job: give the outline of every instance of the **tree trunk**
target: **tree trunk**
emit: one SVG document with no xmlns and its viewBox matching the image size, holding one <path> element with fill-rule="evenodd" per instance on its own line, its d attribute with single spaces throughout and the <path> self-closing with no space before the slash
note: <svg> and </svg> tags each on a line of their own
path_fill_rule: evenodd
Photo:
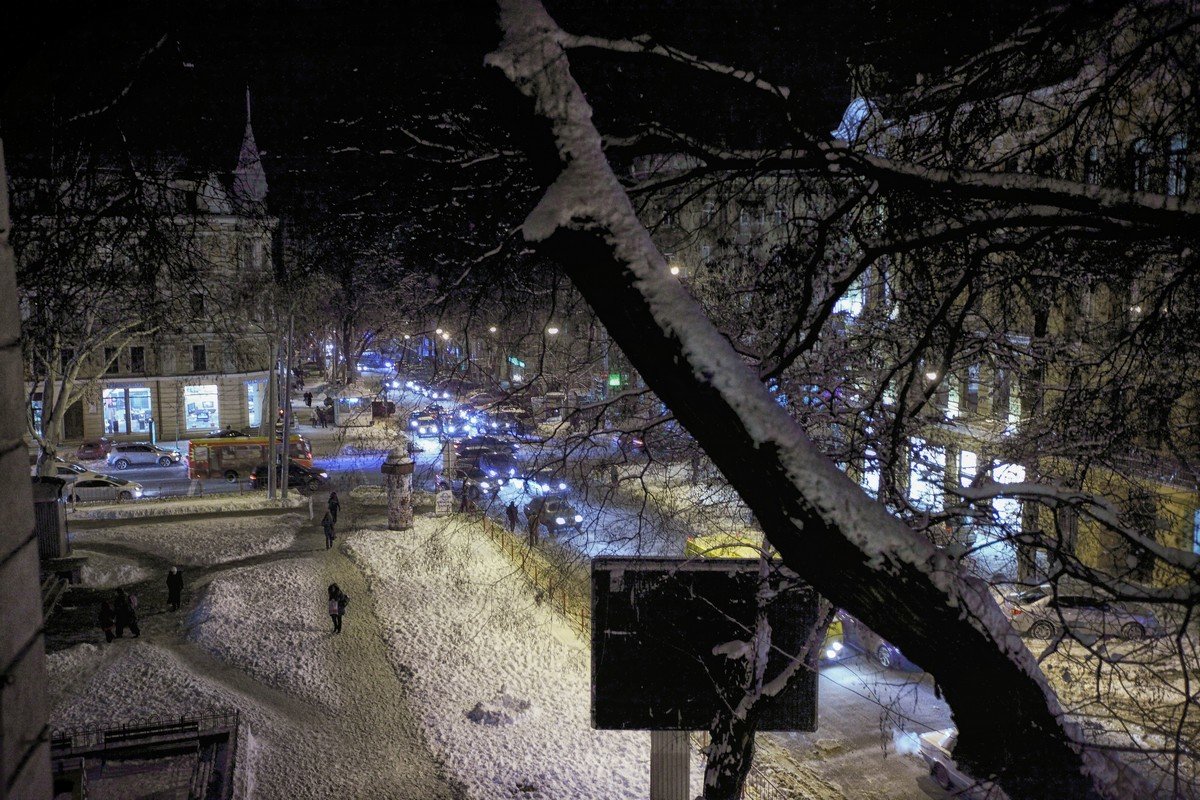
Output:
<svg viewBox="0 0 1200 800">
<path fill-rule="evenodd" d="M 753 761 L 756 726 L 751 715 L 741 717 L 723 709 L 714 719 L 710 731 L 710 744 L 707 751 L 703 800 L 741 800 L 743 787 Z"/>
<path fill-rule="evenodd" d="M 985 590 L 867 496 L 817 450 L 668 270 L 605 157 L 582 90 L 574 81 L 554 22 L 536 0 L 500 0 L 501 45 L 488 57 L 528 99 L 515 99 L 528 114 L 519 133 L 537 173 L 548 180 L 547 192 L 523 225 L 524 238 L 561 265 L 645 380 L 698 442 L 751 509 L 784 562 L 825 597 L 892 642 L 939 680 L 961 731 L 955 759 L 974 774 L 992 776 L 1013 796 L 1038 800 L 1074 800 L 1101 796 L 1084 770 L 1101 756 L 1081 753 L 1065 732 L 1062 712 L 1031 654 L 1024 647 Z M 995 697 L 1005 698 L 1005 713 L 996 714 Z"/>
</svg>

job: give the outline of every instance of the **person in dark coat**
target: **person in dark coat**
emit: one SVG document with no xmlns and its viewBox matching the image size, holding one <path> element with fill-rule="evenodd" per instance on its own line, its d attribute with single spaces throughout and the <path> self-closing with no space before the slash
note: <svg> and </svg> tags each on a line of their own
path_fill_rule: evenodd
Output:
<svg viewBox="0 0 1200 800">
<path fill-rule="evenodd" d="M 329 588 L 328 612 L 333 623 L 333 633 L 340 633 L 342 628 L 342 618 L 349 600 L 348 596 L 335 584 L 331 584 Z"/>
<path fill-rule="evenodd" d="M 124 630 L 128 627 L 134 638 L 140 637 L 140 629 L 137 621 L 136 610 L 137 602 L 136 595 L 127 595 L 123 588 L 117 588 L 113 602 L 116 629 L 115 638 L 123 638 Z"/>
<path fill-rule="evenodd" d="M 303 396 L 305 403 L 308 408 L 312 407 L 313 396 L 311 392 L 306 391 Z"/>
<path fill-rule="evenodd" d="M 333 519 L 330 513 L 327 511 L 322 520 L 322 527 L 325 535 L 326 543 L 326 550 L 331 548 L 336 537 Z"/>
<path fill-rule="evenodd" d="M 514 532 L 518 521 L 518 510 L 515 502 L 510 501 L 505 510 L 508 524 L 508 529 L 510 533 Z"/>
<path fill-rule="evenodd" d="M 181 596 L 183 585 L 183 579 L 181 571 L 176 566 L 172 566 L 169 571 L 167 578 L 167 583 L 169 603 L 172 611 L 178 611 L 181 604 Z"/>
<path fill-rule="evenodd" d="M 338 515 L 340 508 L 340 501 L 336 491 L 332 491 L 329 496 L 327 504 L 329 513 L 331 515 L 333 523 L 336 524 L 338 519 Z"/>
<path fill-rule="evenodd" d="M 100 606 L 98 617 L 98 624 L 104 634 L 107 643 L 111 643 L 115 637 L 114 629 L 115 621 L 115 614 L 112 605 L 106 600 L 102 600 Z"/>
</svg>

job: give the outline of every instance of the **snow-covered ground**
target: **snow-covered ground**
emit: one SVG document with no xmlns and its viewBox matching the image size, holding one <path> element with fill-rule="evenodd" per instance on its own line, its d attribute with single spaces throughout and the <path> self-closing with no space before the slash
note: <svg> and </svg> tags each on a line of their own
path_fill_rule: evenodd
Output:
<svg viewBox="0 0 1200 800">
<path fill-rule="evenodd" d="M 75 531 L 71 533 L 73 544 L 86 548 L 88 544 L 113 544 L 132 548 L 168 562 L 182 566 L 207 566 L 235 561 L 286 549 L 294 543 L 297 530 L 308 520 L 307 514 L 285 514 L 277 516 L 259 516 L 247 518 L 229 517 L 155 523 L 144 522 Z"/>
<path fill-rule="evenodd" d="M 287 497 L 286 502 L 279 499 L 269 500 L 263 492 L 240 494 L 225 494 L 200 497 L 177 497 L 145 499 L 120 503 L 88 503 L 68 506 L 68 519 L 73 520 L 108 520 L 262 510 L 276 508 L 307 508 L 310 499 L 298 494 Z"/>
<path fill-rule="evenodd" d="M 86 557 L 87 561 L 81 571 L 81 584 L 91 588 L 110 588 L 139 582 L 148 579 L 155 573 L 147 567 L 133 560 L 113 555 L 76 548 L 71 555 L 77 557 Z"/>
<path fill-rule="evenodd" d="M 537 603 L 493 544 L 472 527 L 418 517 L 415 530 L 400 534 L 365 529 L 352 535 L 345 548 L 369 575 L 375 608 L 382 621 L 392 663 L 398 672 L 411 675 L 411 692 L 433 750 L 475 798 L 643 798 L 649 795 L 649 735 L 643 732 L 597 731 L 590 725 L 590 671 L 588 646 L 548 608 Z M 699 791 L 699 762 L 694 764 L 693 788 Z"/>
</svg>

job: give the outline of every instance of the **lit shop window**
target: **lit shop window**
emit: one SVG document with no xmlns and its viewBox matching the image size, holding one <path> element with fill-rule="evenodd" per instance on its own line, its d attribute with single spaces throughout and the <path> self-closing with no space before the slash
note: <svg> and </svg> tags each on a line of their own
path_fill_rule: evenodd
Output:
<svg viewBox="0 0 1200 800">
<path fill-rule="evenodd" d="M 255 429 L 261 425 L 261 400 L 262 394 L 260 390 L 260 382 L 255 381 L 246 383 L 247 397 L 248 426 Z"/>
<path fill-rule="evenodd" d="M 220 425 L 218 407 L 218 387 L 214 385 L 184 386 L 184 399 L 186 416 L 185 423 L 188 430 L 218 429 Z"/>
</svg>

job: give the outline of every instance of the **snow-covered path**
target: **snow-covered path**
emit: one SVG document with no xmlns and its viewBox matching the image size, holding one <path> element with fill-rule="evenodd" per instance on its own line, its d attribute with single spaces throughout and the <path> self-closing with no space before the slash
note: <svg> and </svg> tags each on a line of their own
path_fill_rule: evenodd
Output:
<svg viewBox="0 0 1200 800">
<path fill-rule="evenodd" d="M 241 796 L 259 798 L 375 797 L 419 800 L 460 797 L 445 779 L 408 707 L 408 690 L 387 660 L 382 627 L 373 612 L 365 580 L 356 566 L 337 550 L 325 551 L 320 531 L 309 525 L 286 549 L 242 561 L 240 567 L 211 569 L 197 579 L 191 576 L 185 597 L 194 601 L 185 615 L 155 609 L 151 586 L 143 593 L 141 640 L 121 640 L 110 646 L 85 644 L 51 655 L 52 724 L 59 727 L 96 727 L 154 716 L 166 717 L 237 709 L 244 723 L 240 748 Z M 332 636 L 325 606 L 326 586 L 335 581 L 353 598 L 342 635 Z M 124 548 L 137 548 L 137 532 L 122 530 L 119 537 Z M 148 536 L 146 561 L 154 563 L 157 540 Z M 220 562 L 220 552 L 195 554 L 198 561 Z"/>
</svg>

